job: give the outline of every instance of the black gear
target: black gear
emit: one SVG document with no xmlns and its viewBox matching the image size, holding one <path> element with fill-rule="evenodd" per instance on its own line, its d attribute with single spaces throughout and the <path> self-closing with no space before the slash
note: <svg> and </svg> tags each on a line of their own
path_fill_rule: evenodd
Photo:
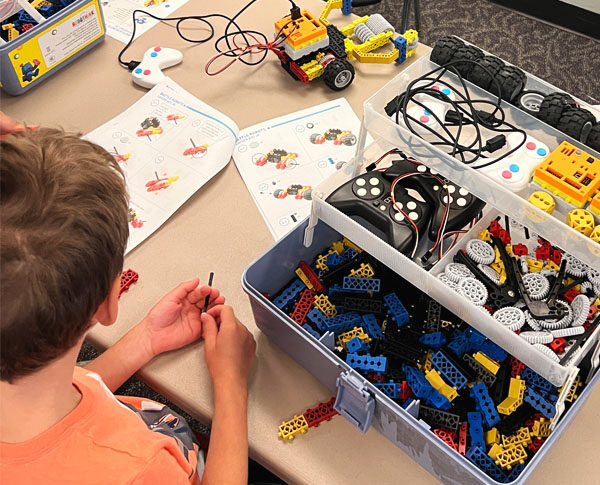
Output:
<svg viewBox="0 0 600 485">
<path fill-rule="evenodd" d="M 331 89 L 335 91 L 341 91 L 351 84 L 355 75 L 355 70 L 348 60 L 344 59 L 335 59 L 327 64 L 324 69 L 323 78 L 326 85 Z"/>
<path fill-rule="evenodd" d="M 509 102 L 513 102 L 524 89 L 527 81 L 526 75 L 521 70 L 514 66 L 506 66 L 496 74 L 495 79 L 499 82 L 501 90 L 501 98 Z M 492 90 L 494 90 L 494 86 L 492 83 Z"/>
<path fill-rule="evenodd" d="M 563 113 L 556 126 L 558 130 L 585 144 L 592 127 L 596 124 L 595 116 L 590 112 L 581 108 L 574 108 Z"/>
<path fill-rule="evenodd" d="M 556 126 L 563 113 L 569 110 L 577 107 L 577 104 L 572 97 L 567 94 L 558 92 L 554 92 L 545 96 L 540 106 L 540 109 L 538 115 L 538 119 L 556 128 Z"/>
<path fill-rule="evenodd" d="M 600 152 L 600 124 L 596 124 L 596 125 L 592 127 L 589 134 L 587 140 L 585 144 L 594 150 Z"/>
<path fill-rule="evenodd" d="M 464 62 L 459 62 L 452 65 L 458 70 L 462 76 L 467 78 L 475 65 L 474 62 L 482 58 L 484 53 L 477 47 L 469 45 L 465 45 L 465 46 L 458 48 L 451 60 L 452 62 L 459 61 L 466 61 Z"/>
<path fill-rule="evenodd" d="M 485 90 L 497 95 L 497 89 L 493 79 L 499 71 L 505 67 L 505 65 L 503 61 L 497 57 L 489 55 L 481 57 L 473 67 L 468 77 L 471 82 Z"/>
<path fill-rule="evenodd" d="M 430 60 L 436 64 L 443 65 L 451 61 L 455 53 L 459 48 L 464 46 L 464 42 L 453 36 L 446 36 L 439 39 L 436 43 L 430 55 Z"/>
</svg>

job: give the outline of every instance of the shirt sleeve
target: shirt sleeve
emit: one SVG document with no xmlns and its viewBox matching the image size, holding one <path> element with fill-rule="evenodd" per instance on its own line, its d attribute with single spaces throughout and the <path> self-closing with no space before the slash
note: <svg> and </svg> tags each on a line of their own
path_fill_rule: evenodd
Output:
<svg viewBox="0 0 600 485">
<path fill-rule="evenodd" d="M 131 485 L 199 485 L 200 480 L 196 471 L 190 476 L 178 463 L 176 459 L 166 449 L 161 449 L 141 472 L 131 481 Z"/>
</svg>

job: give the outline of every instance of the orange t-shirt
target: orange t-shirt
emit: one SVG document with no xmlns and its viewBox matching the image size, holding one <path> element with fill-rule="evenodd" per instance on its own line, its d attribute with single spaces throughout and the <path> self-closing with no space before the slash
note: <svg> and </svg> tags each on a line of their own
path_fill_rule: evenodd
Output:
<svg viewBox="0 0 600 485">
<path fill-rule="evenodd" d="M 78 367 L 74 371 L 73 383 L 81 393 L 81 400 L 74 410 L 52 427 L 31 440 L 18 444 L 0 443 L 0 477 L 3 483 L 14 485 L 43 483 L 47 485 L 91 485 L 96 484 L 127 485 L 195 485 L 199 483 L 204 463 L 202 453 L 185 420 L 163 405 L 146 399 L 123 396 L 116 398 L 104 384 L 97 374 Z"/>
</svg>

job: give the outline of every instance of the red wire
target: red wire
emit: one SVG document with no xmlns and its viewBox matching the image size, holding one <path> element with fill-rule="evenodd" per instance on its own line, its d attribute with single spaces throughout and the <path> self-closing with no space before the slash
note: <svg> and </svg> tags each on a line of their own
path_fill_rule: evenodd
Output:
<svg viewBox="0 0 600 485">
<path fill-rule="evenodd" d="M 251 54 L 257 54 L 266 50 L 274 50 L 280 46 L 299 26 L 291 19 L 279 29 L 272 42 L 262 43 L 251 33 L 244 34 L 252 39 L 257 43 L 244 46 L 239 46 L 236 40 L 241 33 L 237 33 L 232 36 L 232 42 L 235 47 L 227 51 L 224 51 L 212 57 L 205 65 L 205 71 L 207 75 L 212 76 L 219 74 L 223 72 L 243 56 Z M 221 68 L 214 72 L 209 71 L 210 66 L 218 59 L 229 54 L 237 54 L 231 61 L 227 63 Z M 294 23 L 294 26 L 287 34 L 282 36 L 282 32 L 290 23 Z"/>
</svg>

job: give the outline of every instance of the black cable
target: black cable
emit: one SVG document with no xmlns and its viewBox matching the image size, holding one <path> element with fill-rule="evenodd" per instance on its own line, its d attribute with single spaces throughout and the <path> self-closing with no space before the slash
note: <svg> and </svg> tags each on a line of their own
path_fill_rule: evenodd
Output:
<svg viewBox="0 0 600 485">
<path fill-rule="evenodd" d="M 507 122 L 505 113 L 501 106 L 501 87 L 499 82 L 485 66 L 480 66 L 491 78 L 497 94 L 497 98 L 495 102 L 485 99 L 472 99 L 469 90 L 461 73 L 456 69 L 456 65 L 462 63 L 476 63 L 471 60 L 457 60 L 438 67 L 409 83 L 405 92 L 398 95 L 395 99 L 395 109 L 388 115 L 393 116 L 395 110 L 395 122 L 399 124 L 401 111 L 403 121 L 408 130 L 417 136 L 422 137 L 414 128 L 413 123 L 423 128 L 438 139 L 429 143 L 434 145 L 451 147 L 450 155 L 459 158 L 461 162 L 470 165 L 481 159 L 486 159 L 482 152 L 493 152 L 499 140 L 495 137 L 489 140 L 484 144 L 480 127 L 499 133 L 508 133 L 517 132 L 523 135 L 522 142 L 505 153 L 491 161 L 473 166 L 474 169 L 480 169 L 498 162 L 520 149 L 526 143 L 527 133 Z M 419 93 L 451 105 L 454 120 L 449 123 L 441 119 L 431 111 L 427 114 L 434 119 L 442 129 L 441 133 L 428 126 L 407 113 L 407 108 L 410 101 L 425 110 L 429 109 L 426 104 L 414 98 Z M 468 146 L 460 143 L 462 130 L 465 125 L 472 125 L 476 133 L 475 138 Z M 456 75 L 465 94 L 441 78 L 449 71 Z M 458 99 L 452 100 L 446 95 L 440 91 L 431 89 L 435 84 L 445 86 L 452 90 Z M 492 113 L 476 109 L 475 105 L 493 105 Z M 458 127 L 456 136 L 448 130 L 448 126 Z M 474 154 L 472 158 L 467 160 L 464 154 Z"/>
<path fill-rule="evenodd" d="M 236 54 L 226 52 L 231 50 L 230 38 L 237 35 L 242 35 L 246 43 L 249 44 L 248 39 L 245 35 L 252 35 L 260 37 L 267 44 L 267 36 L 261 32 L 250 30 L 241 29 L 235 20 L 257 0 L 251 0 L 240 10 L 232 17 L 222 14 L 216 13 L 204 15 L 195 15 L 171 17 L 159 17 L 149 12 L 139 9 L 132 11 L 132 19 L 133 27 L 131 36 L 129 40 L 118 55 L 118 62 L 123 66 L 131 71 L 139 65 L 140 61 L 131 60 L 127 62 L 122 59 L 123 55 L 131 45 L 135 39 L 136 27 L 136 15 L 140 13 L 159 21 L 164 22 L 176 21 L 175 27 L 178 35 L 184 40 L 191 43 L 204 43 L 209 41 L 215 37 L 215 29 L 208 19 L 214 18 L 228 20 L 223 34 L 215 42 L 215 49 L 225 56 L 232 57 Z M 199 39 L 192 39 L 184 35 L 181 30 L 181 24 L 186 21 L 201 21 L 209 29 L 209 33 L 206 37 Z M 268 51 L 264 51 L 260 58 L 254 61 L 238 58 L 241 62 L 247 65 L 257 65 L 266 58 Z M 291 11 L 293 15 L 299 9 L 293 0 L 288 0 L 292 6 Z M 221 50 L 220 43 L 226 42 L 227 49 Z M 234 32 L 230 32 L 232 24 L 237 30 Z"/>
</svg>

